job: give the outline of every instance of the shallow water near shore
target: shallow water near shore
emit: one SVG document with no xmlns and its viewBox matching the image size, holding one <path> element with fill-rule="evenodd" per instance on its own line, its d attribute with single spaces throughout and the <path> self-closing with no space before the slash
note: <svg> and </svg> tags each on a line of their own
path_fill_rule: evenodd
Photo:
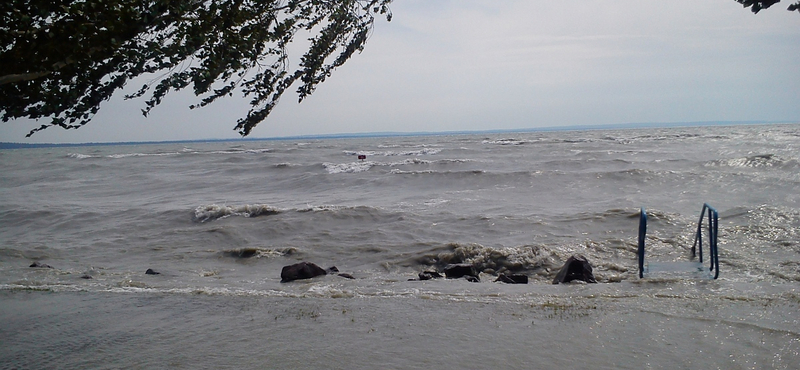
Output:
<svg viewBox="0 0 800 370">
<path fill-rule="evenodd" d="M 800 196 L 800 125 L 749 126 L 519 133 L 279 141 L 252 141 L 0 150 L 0 368 L 114 368 L 125 367 L 216 368 L 424 368 L 450 366 L 469 368 L 637 368 L 798 368 L 800 364 Z M 648 209 L 648 258 L 661 261 L 687 261 L 701 207 L 706 201 L 720 211 L 720 279 L 698 280 L 667 276 L 639 279 L 636 248 L 639 208 Z M 573 253 L 587 256 L 599 284 L 549 284 L 561 265 Z M 329 276 L 281 284 L 280 267 L 300 261 L 335 267 L 356 279 Z M 420 271 L 441 269 L 446 263 L 470 263 L 480 271 L 480 283 L 457 279 L 414 281 Z M 499 273 L 526 274 L 531 284 L 511 285 L 495 282 Z M 35 261 L 53 268 L 30 268 Z"/>
<path fill-rule="evenodd" d="M 3 347 L 5 368 L 228 368 L 426 368 L 444 366 L 466 368 L 582 368 L 619 369 L 656 368 L 795 369 L 800 358 L 797 319 L 800 315 L 800 296 L 794 293 L 731 296 L 710 293 L 697 296 L 671 294 L 671 285 L 632 288 L 623 286 L 610 289 L 600 286 L 574 286 L 556 289 L 531 286 L 518 289 L 501 289 L 506 293 L 466 292 L 448 298 L 435 290 L 420 295 L 331 298 L 312 295 L 305 297 L 254 297 L 215 295 L 17 292 L 0 293 L 5 302 L 1 310 L 4 338 L 14 338 Z M 627 296 L 620 291 L 645 288 L 647 295 Z M 471 284 L 454 280 L 450 285 Z M 511 301 L 506 295 L 520 295 Z"/>
</svg>

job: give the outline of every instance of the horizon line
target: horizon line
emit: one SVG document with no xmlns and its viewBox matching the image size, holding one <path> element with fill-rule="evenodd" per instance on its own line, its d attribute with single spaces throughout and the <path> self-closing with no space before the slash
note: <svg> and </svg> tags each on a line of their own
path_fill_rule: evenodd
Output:
<svg viewBox="0 0 800 370">
<path fill-rule="evenodd" d="M 367 138 L 412 136 L 460 135 L 473 134 L 521 133 L 544 132 L 605 130 L 616 129 L 673 128 L 686 127 L 749 125 L 787 124 L 796 124 L 800 121 L 693 121 L 689 122 L 660 122 L 638 123 L 622 123 L 612 124 L 556 126 L 510 129 L 466 130 L 434 131 L 426 131 L 406 132 L 398 131 L 350 133 L 315 134 L 268 137 L 258 137 L 190 139 L 180 140 L 126 141 L 110 142 L 55 143 L 0 142 L 0 149 L 14 149 L 52 147 L 130 145 L 170 144 L 183 143 L 241 141 L 271 141 L 275 140 L 322 139 Z"/>
</svg>

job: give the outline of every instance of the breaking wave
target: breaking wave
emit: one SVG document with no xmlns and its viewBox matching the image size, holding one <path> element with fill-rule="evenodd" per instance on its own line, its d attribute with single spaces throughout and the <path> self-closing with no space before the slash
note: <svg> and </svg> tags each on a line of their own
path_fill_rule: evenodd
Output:
<svg viewBox="0 0 800 370">
<path fill-rule="evenodd" d="M 183 155 L 215 155 L 238 154 L 259 154 L 272 152 L 272 149 L 267 148 L 255 149 L 234 149 L 210 151 L 202 151 L 189 148 L 185 148 L 181 151 L 157 152 L 146 153 L 148 152 L 118 153 L 119 154 L 100 155 L 91 155 L 79 153 L 68 153 L 66 157 L 76 159 L 99 158 L 119 159 L 137 157 L 165 157 Z"/>
<path fill-rule="evenodd" d="M 451 264 L 470 263 L 479 272 L 494 275 L 508 272 L 534 274 L 549 278 L 563 263 L 564 258 L 556 251 L 540 245 L 528 245 L 516 247 L 503 247 L 499 248 L 489 247 L 474 243 L 468 244 L 451 243 L 446 246 L 446 251 L 435 253 L 424 254 L 416 258 L 416 262 L 422 265 L 441 267 Z"/>
<path fill-rule="evenodd" d="M 482 144 L 508 145 L 522 145 L 528 143 L 532 141 L 509 138 L 503 138 L 505 139 L 488 140 L 490 139 L 483 140 Z"/>
<path fill-rule="evenodd" d="M 77 153 L 68 153 L 67 156 L 68 158 L 83 159 L 92 158 L 96 156 Z"/>
<path fill-rule="evenodd" d="M 209 205 L 199 206 L 194 210 L 193 219 L 197 222 L 202 222 L 212 221 L 233 216 L 254 217 L 278 214 L 282 211 L 270 206 L 261 204 L 237 206 L 211 204 Z"/>
<path fill-rule="evenodd" d="M 358 155 L 373 156 L 411 156 L 434 155 L 441 153 L 441 149 L 435 148 L 422 148 L 417 150 L 399 151 L 351 151 L 349 150 L 343 151 L 344 154 L 354 156 Z"/>
<path fill-rule="evenodd" d="M 416 158 L 410 158 L 405 160 L 396 162 L 386 162 L 364 161 L 345 163 L 323 163 L 323 166 L 329 174 L 350 173 L 357 173 L 369 171 L 372 167 L 390 167 L 410 165 L 427 165 L 433 163 L 432 161 Z M 447 163 L 450 161 L 445 161 L 441 163 Z"/>
<path fill-rule="evenodd" d="M 340 164 L 330 163 L 323 163 L 323 165 L 329 174 L 350 173 L 354 173 L 365 172 L 372 168 L 377 163 L 370 161 L 365 161 L 363 162 L 339 163 Z"/>
<path fill-rule="evenodd" d="M 298 251 L 296 248 L 286 247 L 288 248 L 269 249 L 271 248 L 240 248 L 225 250 L 219 253 L 224 257 L 241 258 L 270 258 L 286 256 L 294 254 Z"/>
<path fill-rule="evenodd" d="M 797 161 L 792 159 L 786 159 L 773 154 L 759 154 L 741 158 L 724 159 L 712 161 L 707 164 L 707 166 L 718 167 L 747 168 L 763 168 L 774 167 L 778 168 L 787 166 L 797 167 Z"/>
</svg>

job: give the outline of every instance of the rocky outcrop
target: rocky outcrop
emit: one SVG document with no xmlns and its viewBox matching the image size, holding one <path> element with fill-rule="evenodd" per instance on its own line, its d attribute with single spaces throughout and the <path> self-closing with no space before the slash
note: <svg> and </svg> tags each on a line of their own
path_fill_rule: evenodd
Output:
<svg viewBox="0 0 800 370">
<path fill-rule="evenodd" d="M 445 267 L 443 271 L 444 271 L 446 277 L 450 279 L 459 278 L 465 278 L 469 281 L 474 282 L 478 282 L 479 280 L 478 274 L 472 264 L 450 264 Z"/>
<path fill-rule="evenodd" d="M 443 268 L 444 277 L 449 279 L 456 279 L 463 278 L 471 282 L 479 282 L 478 273 L 472 264 L 449 264 Z M 418 273 L 418 279 L 409 279 L 412 280 L 417 280 L 421 281 L 435 279 L 443 277 L 439 272 L 429 270 Z"/>
<path fill-rule="evenodd" d="M 597 283 L 593 274 L 592 267 L 584 256 L 580 255 L 574 255 L 569 257 L 554 279 L 552 284 L 566 283 L 575 280 L 579 280 L 588 283 Z"/>
<path fill-rule="evenodd" d="M 34 268 L 48 268 L 52 269 L 53 267 L 49 265 L 42 263 L 38 261 L 34 261 L 29 267 Z"/>
<path fill-rule="evenodd" d="M 317 276 L 326 275 L 327 271 L 313 263 L 307 262 L 301 262 L 296 264 L 283 267 L 281 273 L 281 282 L 288 282 L 303 279 L 309 279 Z"/>
<path fill-rule="evenodd" d="M 296 264 L 283 267 L 281 273 L 281 282 L 286 282 L 303 279 L 307 279 L 331 273 L 336 273 L 338 276 L 349 279 L 356 279 L 351 274 L 345 273 L 339 273 L 339 269 L 334 266 L 330 267 L 326 270 L 313 263 L 307 262 L 301 262 Z"/>
<path fill-rule="evenodd" d="M 423 271 L 418 274 L 419 280 L 429 280 L 437 278 L 442 278 L 443 276 L 439 273 L 435 271 Z"/>
</svg>

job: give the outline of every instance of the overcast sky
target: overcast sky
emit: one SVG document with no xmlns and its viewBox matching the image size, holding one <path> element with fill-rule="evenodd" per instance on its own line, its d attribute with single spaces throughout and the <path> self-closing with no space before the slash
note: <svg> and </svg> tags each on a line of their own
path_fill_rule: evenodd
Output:
<svg viewBox="0 0 800 370">
<path fill-rule="evenodd" d="M 391 7 L 394 17 L 390 23 L 380 18 L 365 50 L 340 68 L 308 98 L 298 105 L 296 95 L 286 94 L 271 116 L 251 133 L 251 138 L 340 133 L 484 130 L 626 123 L 719 121 L 767 121 L 800 122 L 800 13 L 786 11 L 787 1 L 755 15 L 732 0 L 619 0 L 615 1 L 585 0 L 395 0 Z M 123 101 L 119 96 L 104 104 L 92 122 L 77 131 L 50 128 L 27 139 L 23 135 L 41 123 L 23 120 L 0 124 L 0 141 L 29 142 L 79 142 L 150 141 L 239 137 L 233 129 L 237 118 L 247 113 L 247 100 L 235 95 L 198 110 L 187 109 L 196 99 L 190 94 L 171 94 L 145 118 L 140 113 L 144 101 Z"/>
</svg>

